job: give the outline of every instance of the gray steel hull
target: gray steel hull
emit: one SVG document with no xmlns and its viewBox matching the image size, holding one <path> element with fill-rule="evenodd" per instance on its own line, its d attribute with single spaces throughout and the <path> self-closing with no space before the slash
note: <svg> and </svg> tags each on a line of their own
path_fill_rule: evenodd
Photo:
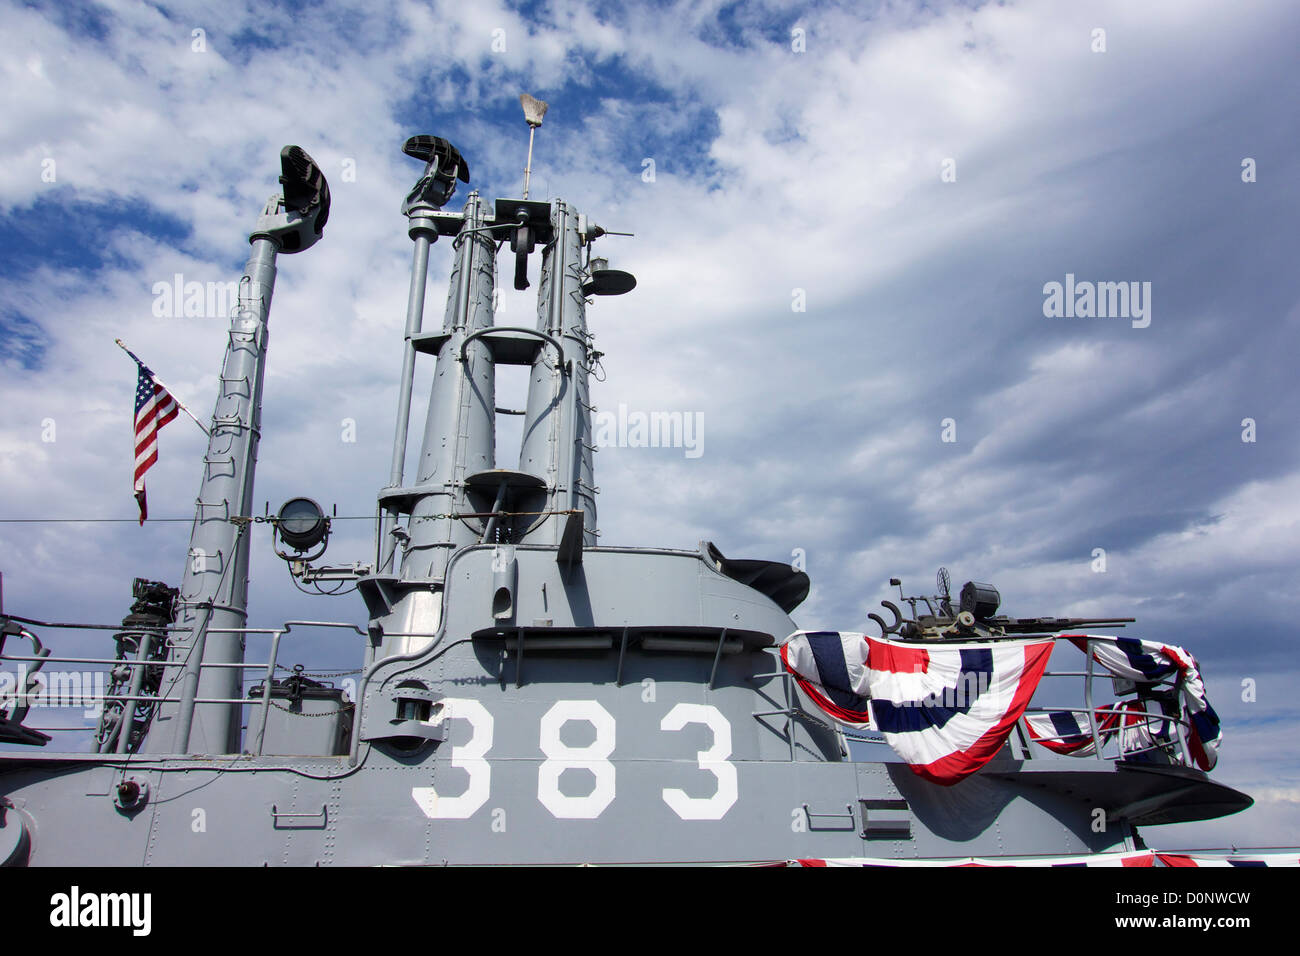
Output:
<svg viewBox="0 0 1300 956">
<path fill-rule="evenodd" d="M 1056 758 L 1018 759 L 1009 747 L 978 774 L 950 788 L 927 782 L 896 761 L 852 761 L 842 734 L 807 713 L 771 650 L 795 625 L 770 599 L 714 569 L 700 552 L 588 548 L 580 565 L 562 567 L 554 547 L 520 548 L 515 617 L 505 621 L 492 617 L 492 547 L 462 549 L 451 561 L 440 602 L 416 601 L 408 590 L 373 630 L 353 754 L 334 757 L 250 756 L 64 756 L 42 753 L 0 756 L 0 792 L 9 802 L 3 830 L 24 827 L 27 846 L 9 862 L 36 865 L 332 865 L 659 863 L 759 862 L 809 857 L 931 857 L 1076 854 L 1133 847 L 1134 825 L 1218 815 L 1248 806 L 1249 799 L 1192 771 Z M 412 725 L 394 710 L 403 696 L 420 692 L 443 713 Z M 146 797 L 135 809 L 119 807 L 115 790 L 124 778 L 147 785 Z M 424 640 L 402 636 L 421 632 L 421 614 L 441 618 Z"/>
</svg>

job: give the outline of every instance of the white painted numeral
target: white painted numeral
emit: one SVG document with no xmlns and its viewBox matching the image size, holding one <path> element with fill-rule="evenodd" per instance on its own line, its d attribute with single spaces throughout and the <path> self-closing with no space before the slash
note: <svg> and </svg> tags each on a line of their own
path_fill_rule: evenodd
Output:
<svg viewBox="0 0 1300 956">
<path fill-rule="evenodd" d="M 717 790 L 713 796 L 705 798 L 692 798 L 679 788 L 665 788 L 662 792 L 663 800 L 683 820 L 720 820 L 738 800 L 738 781 L 736 767 L 728 761 L 732 749 L 731 727 L 729 721 L 712 705 L 678 703 L 662 719 L 660 727 L 665 731 L 677 731 L 692 723 L 704 724 L 710 728 L 714 736 L 713 745 L 708 749 L 697 753 L 699 769 L 712 773 L 717 779 Z"/>
<path fill-rule="evenodd" d="M 442 712 L 431 722 L 464 719 L 470 723 L 473 732 L 468 742 L 452 749 L 451 766 L 467 770 L 470 782 L 462 795 L 454 797 L 439 796 L 433 786 L 412 788 L 412 796 L 426 816 L 436 819 L 467 819 L 486 803 L 490 794 L 490 765 L 484 756 L 492 746 L 494 731 L 494 720 L 489 711 L 477 700 L 444 698 Z"/>
<path fill-rule="evenodd" d="M 540 748 L 547 758 L 539 768 L 538 799 L 556 817 L 562 819 L 596 819 L 615 798 L 615 767 L 608 759 L 615 747 L 615 718 L 595 700 L 566 700 L 556 702 L 543 717 L 540 724 Z M 587 769 L 595 776 L 595 786 L 587 796 L 567 796 L 561 792 L 559 784 L 560 777 L 565 769 Z M 587 721 L 596 729 L 595 741 L 584 747 L 570 747 L 562 742 L 560 734 L 562 726 L 569 721 Z"/>
<path fill-rule="evenodd" d="M 557 819 L 596 819 L 615 799 L 615 766 L 609 759 L 615 749 L 616 729 L 615 718 L 595 700 L 558 700 L 540 720 L 540 748 L 547 759 L 539 766 L 538 799 Z M 412 788 L 412 797 L 426 816 L 436 819 L 468 819 L 490 799 L 491 768 L 486 756 L 494 740 L 494 719 L 479 700 L 445 698 L 440 715 L 431 721 L 468 720 L 472 731 L 469 741 L 452 749 L 451 766 L 465 770 L 470 780 L 461 796 L 441 797 L 433 786 Z M 690 797 L 681 788 L 663 788 L 661 797 L 682 820 L 721 820 L 738 799 L 737 769 L 730 761 L 732 745 L 731 724 L 714 706 L 679 702 L 661 719 L 661 731 L 678 731 L 695 722 L 707 726 L 713 733 L 713 745 L 697 754 L 698 767 L 715 775 L 718 789 L 711 797 Z M 594 778 L 594 786 L 586 796 L 569 796 L 560 791 L 560 776 L 568 769 L 587 769 Z M 586 721 L 595 729 L 595 741 L 581 748 L 563 744 L 560 730 L 570 721 Z"/>
</svg>

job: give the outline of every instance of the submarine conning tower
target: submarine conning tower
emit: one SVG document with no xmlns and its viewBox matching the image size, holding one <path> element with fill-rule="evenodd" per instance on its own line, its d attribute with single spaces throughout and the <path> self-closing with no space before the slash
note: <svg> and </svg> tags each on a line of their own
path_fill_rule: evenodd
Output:
<svg viewBox="0 0 1300 956">
<path fill-rule="evenodd" d="M 590 255 L 594 240 L 607 233 L 565 200 L 498 199 L 490 209 L 475 190 L 459 214 L 442 210 L 458 180 L 468 182 L 468 163 L 450 143 L 435 136 L 408 139 L 403 151 L 426 163 L 425 173 L 402 206 L 415 244 L 390 484 L 380 492 L 375 573 L 359 582 L 371 616 L 371 631 L 422 637 L 437 630 L 441 594 L 450 557 L 466 546 L 495 545 L 493 616 L 502 621 L 512 617 L 516 544 L 556 547 L 569 564 L 597 539 L 589 373 L 597 354 L 586 320 L 587 296 L 629 292 L 636 280 Z M 535 327 L 501 326 L 493 324 L 498 245 L 508 244 L 514 260 L 514 288 L 527 290 L 531 254 L 541 252 Z M 441 237 L 452 240 L 453 257 L 443 324 L 437 332 L 422 330 L 430 245 Z M 405 473 L 414 373 L 421 355 L 436 362 L 419 457 L 409 481 Z M 529 367 L 527 401 L 523 411 L 496 407 L 495 372 L 498 364 Z M 523 415 L 521 449 L 514 468 L 495 462 L 496 417 L 501 414 Z M 413 650 L 397 642 L 386 653 Z"/>
</svg>

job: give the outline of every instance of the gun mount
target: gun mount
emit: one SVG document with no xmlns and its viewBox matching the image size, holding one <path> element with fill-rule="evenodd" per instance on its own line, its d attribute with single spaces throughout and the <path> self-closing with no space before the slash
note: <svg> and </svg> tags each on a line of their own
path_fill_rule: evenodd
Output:
<svg viewBox="0 0 1300 956">
<path fill-rule="evenodd" d="M 990 640 L 1013 636 L 1048 635 L 1074 629 L 1092 627 L 1113 628 L 1136 622 L 1135 618 L 1113 617 L 1091 618 L 1037 617 L 1019 618 L 996 614 L 1002 600 L 996 587 L 971 581 L 963 585 L 958 604 L 954 609 L 947 570 L 941 567 L 937 575 L 937 594 L 904 596 L 900 579 L 891 577 L 889 585 L 899 587 L 899 603 L 883 599 L 881 605 L 892 614 L 893 620 L 887 623 L 883 617 L 873 612 L 866 615 L 879 627 L 881 637 L 897 636 L 907 640 L 935 640 L 968 641 L 973 639 Z M 908 604 L 911 617 L 903 615 L 899 604 Z M 923 605 L 924 613 L 918 611 Z"/>
</svg>

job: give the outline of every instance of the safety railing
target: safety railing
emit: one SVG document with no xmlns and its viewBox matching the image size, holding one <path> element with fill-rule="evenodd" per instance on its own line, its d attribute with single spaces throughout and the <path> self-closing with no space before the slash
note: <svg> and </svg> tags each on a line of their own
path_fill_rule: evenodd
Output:
<svg viewBox="0 0 1300 956">
<path fill-rule="evenodd" d="M 198 637 L 186 643 L 174 643 L 167 659 L 150 658 L 150 643 L 160 635 L 181 635 L 193 632 L 189 626 L 151 626 L 72 624 L 8 617 L 11 624 L 0 641 L 0 743 L 31 743 L 50 733 L 84 733 L 93 737 L 91 749 L 105 754 L 128 753 L 130 728 L 137 703 L 176 706 L 176 752 L 187 752 L 189 729 L 198 706 L 220 704 L 251 707 L 244 752 L 259 755 L 263 754 L 269 710 L 274 701 L 270 690 L 278 668 L 282 638 L 297 628 L 329 628 L 350 630 L 365 638 L 366 632 L 351 622 L 289 621 L 275 628 L 201 628 Z M 142 636 L 136 659 L 51 654 L 33 628 L 47 631 L 110 631 Z M 206 636 L 219 633 L 269 637 L 270 644 L 266 660 L 232 662 L 194 661 L 189 658 L 201 653 Z M 199 697 L 196 691 L 202 672 L 221 669 L 261 672 L 264 690 L 260 698 Z M 83 717 L 98 721 L 93 725 L 36 725 L 25 722 L 31 709 L 50 710 L 83 709 Z M 141 674 L 150 667 L 163 670 L 162 689 L 156 694 L 141 693 Z M 86 685 L 105 687 L 126 668 L 131 676 L 127 694 L 100 690 L 86 694 Z M 71 674 L 45 671 L 48 665 L 80 665 L 100 668 Z M 31 654 L 14 653 L 6 644 L 15 637 L 32 642 Z M 101 716 L 106 708 L 121 706 L 116 725 L 106 728 Z M 61 748 L 60 752 L 80 752 Z"/>
<path fill-rule="evenodd" d="M 1083 702 L 1057 705 L 1040 702 L 1037 692 L 1017 724 L 1023 757 L 1034 758 L 1035 746 L 1050 755 L 1109 760 L 1162 762 L 1194 766 L 1188 742 L 1192 727 L 1182 701 L 1182 675 L 1178 673 L 1146 684 L 1130 681 L 1107 672 L 1098 673 L 1093 654 L 1094 643 L 1114 643 L 1114 638 L 1091 636 L 1085 639 L 1086 667 L 1082 670 L 1044 671 L 1039 688 L 1050 679 L 1073 678 L 1083 680 Z M 1030 715 L 1065 715 L 1075 722 L 1075 728 L 1053 727 L 1054 733 L 1036 732 L 1031 726 Z M 1101 677 L 1111 684 L 1113 701 L 1098 702 L 1096 682 Z"/>
</svg>

